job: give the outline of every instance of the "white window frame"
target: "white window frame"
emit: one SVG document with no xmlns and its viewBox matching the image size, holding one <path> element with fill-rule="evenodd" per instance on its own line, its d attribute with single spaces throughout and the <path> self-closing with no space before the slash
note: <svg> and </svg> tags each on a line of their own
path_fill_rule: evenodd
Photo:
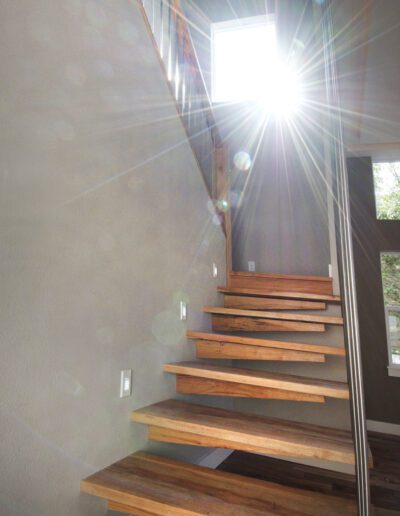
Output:
<svg viewBox="0 0 400 516">
<path fill-rule="evenodd" d="M 216 104 L 225 102 L 222 100 L 215 100 L 216 86 L 215 82 L 216 80 L 216 69 L 214 51 L 215 53 L 215 33 L 232 30 L 233 31 L 239 28 L 246 28 L 257 27 L 261 25 L 272 24 L 276 25 L 276 16 L 273 14 L 267 14 L 265 15 L 261 15 L 244 18 L 239 18 L 222 22 L 216 22 L 211 24 L 211 96 L 212 102 Z"/>
<path fill-rule="evenodd" d="M 389 312 L 400 312 L 400 305 L 394 305 L 386 304 L 384 300 L 385 319 L 386 331 L 386 340 L 388 355 L 388 376 L 400 377 L 400 364 L 394 364 L 392 360 L 392 343 L 390 335 Z M 380 254 L 380 270 L 381 274 L 382 294 L 384 299 L 384 294 L 382 272 L 382 256 L 392 255 L 400 257 L 400 252 L 392 251 L 382 251 Z"/>
</svg>

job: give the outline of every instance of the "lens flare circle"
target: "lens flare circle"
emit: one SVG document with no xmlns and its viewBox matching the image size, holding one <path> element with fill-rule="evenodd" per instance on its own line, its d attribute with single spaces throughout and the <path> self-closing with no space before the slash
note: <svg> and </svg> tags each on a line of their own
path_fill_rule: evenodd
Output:
<svg viewBox="0 0 400 516">
<path fill-rule="evenodd" d="M 243 151 L 238 151 L 235 155 L 233 159 L 234 166 L 239 170 L 244 172 L 249 170 L 252 164 L 252 160 L 250 156 L 247 152 Z"/>
</svg>

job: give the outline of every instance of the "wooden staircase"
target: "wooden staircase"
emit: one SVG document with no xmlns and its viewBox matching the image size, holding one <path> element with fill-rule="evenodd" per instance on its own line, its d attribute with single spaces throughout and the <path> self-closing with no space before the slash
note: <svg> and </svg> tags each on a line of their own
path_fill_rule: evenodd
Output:
<svg viewBox="0 0 400 516">
<path fill-rule="evenodd" d="M 145 454 L 137 453 L 82 481 L 82 490 L 108 500 L 110 509 L 141 515 L 172 514 L 277 514 L 357 514 L 354 502 L 338 499 L 320 498 L 314 502 L 314 494 L 268 483 L 259 482 Z M 259 274 L 231 273 L 232 280 L 227 288 L 219 288 L 225 299 L 224 307 L 204 307 L 204 312 L 211 315 L 213 332 L 187 331 L 187 337 L 195 342 L 197 358 L 247 360 L 323 363 L 331 357 L 344 358 L 345 350 L 339 347 L 303 342 L 250 337 L 234 333 L 243 331 L 292 332 L 322 332 L 331 325 L 341 327 L 344 320 L 340 317 L 301 312 L 326 309 L 327 304 L 340 302 L 339 298 L 333 295 L 331 278 L 324 278 Z M 130 418 L 135 422 L 148 425 L 148 438 L 153 441 L 242 451 L 280 457 L 318 459 L 354 465 L 355 455 L 351 432 L 327 427 L 212 407 L 170 399 L 133 411 Z M 182 394 L 220 396 L 315 403 L 324 403 L 328 397 L 345 401 L 350 398 L 347 383 L 245 368 L 198 361 L 164 364 L 165 373 L 176 375 L 176 392 Z"/>
<path fill-rule="evenodd" d="M 159 44 L 159 55 L 169 86 L 209 191 L 213 190 L 212 202 L 226 238 L 227 286 L 218 289 L 224 296 L 224 307 L 205 307 L 204 312 L 210 314 L 213 332 L 188 332 L 188 338 L 194 340 L 198 358 L 279 362 L 307 362 L 323 369 L 326 360 L 344 358 L 345 350 L 337 347 L 298 341 L 273 339 L 270 335 L 255 338 L 242 332 L 293 332 L 323 335 L 327 328 L 343 326 L 342 318 L 314 312 L 327 310 L 328 304 L 340 304 L 340 297 L 333 293 L 332 279 L 328 277 L 232 272 L 232 238 L 229 193 L 229 163 L 227 147 L 221 138 L 210 105 L 185 15 L 178 0 L 167 2 L 138 2 L 156 49 Z M 296 515 L 329 516 L 357 514 L 355 502 L 207 469 L 140 452 L 129 456 L 82 481 L 81 490 L 107 500 L 109 509 L 139 516 L 213 515 L 218 516 Z M 149 425 L 149 440 L 197 446 L 217 447 L 254 453 L 295 458 L 314 458 L 354 465 L 355 457 L 351 432 L 321 426 L 221 409 L 175 400 L 166 400 L 133 412 L 131 417 L 134 422 Z M 329 397 L 344 403 L 349 397 L 348 387 L 344 383 L 250 369 L 189 362 L 163 365 L 165 372 L 176 375 L 177 393 L 277 400 L 271 403 L 304 402 L 323 403 Z M 172 62 L 179 73 L 166 74 Z"/>
</svg>

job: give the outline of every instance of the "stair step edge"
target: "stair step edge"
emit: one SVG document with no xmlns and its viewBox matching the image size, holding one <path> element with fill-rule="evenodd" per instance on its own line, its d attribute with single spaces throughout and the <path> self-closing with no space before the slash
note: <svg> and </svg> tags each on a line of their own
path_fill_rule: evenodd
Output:
<svg viewBox="0 0 400 516">
<path fill-rule="evenodd" d="M 338 356 L 345 356 L 345 349 L 338 347 L 314 344 L 282 341 L 278 340 L 264 339 L 252 337 L 242 337 L 235 335 L 191 331 L 187 331 L 186 335 L 189 339 L 206 340 L 221 342 L 226 342 L 245 345 L 276 348 L 277 349 L 283 349 L 316 353 L 320 353 Z"/>
<path fill-rule="evenodd" d="M 337 303 L 341 303 L 341 297 L 336 295 L 322 294 L 310 293 L 302 292 L 282 291 L 263 289 L 255 289 L 236 287 L 228 287 L 220 286 L 216 289 L 221 293 L 228 295 L 239 295 L 261 297 L 280 298 L 284 298 L 315 301 L 323 301 Z"/>
<path fill-rule="evenodd" d="M 194 376 L 201 378 L 213 379 L 235 383 L 260 386 L 310 394 L 315 394 L 342 399 L 349 399 L 349 390 L 346 383 L 342 382 L 317 379 L 285 374 L 267 372 L 241 368 L 218 366 L 211 364 L 206 364 L 199 362 L 181 362 L 177 363 L 164 364 L 163 368 L 165 372 L 181 375 Z"/>
<path fill-rule="evenodd" d="M 343 325 L 343 318 L 331 316 L 308 314 L 294 314 L 285 312 L 285 313 L 270 311 L 252 310 L 248 310 L 229 308 L 209 306 L 204 306 L 203 312 L 215 315 L 221 315 L 237 317 L 245 317 L 290 321 L 306 322 L 324 324 Z"/>
</svg>

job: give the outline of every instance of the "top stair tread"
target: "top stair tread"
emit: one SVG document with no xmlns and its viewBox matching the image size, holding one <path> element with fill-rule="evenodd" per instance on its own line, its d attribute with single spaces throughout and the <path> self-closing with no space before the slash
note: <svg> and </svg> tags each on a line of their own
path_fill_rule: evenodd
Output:
<svg viewBox="0 0 400 516">
<path fill-rule="evenodd" d="M 243 277 L 260 278 L 269 279 L 288 280 L 311 281 L 321 282 L 332 283 L 333 281 L 332 277 L 328 276 L 309 275 L 293 274 L 284 274 L 266 273 L 246 271 L 230 271 L 230 277 Z"/>
<path fill-rule="evenodd" d="M 351 432 L 309 424 L 291 421 L 193 404 L 171 399 L 132 412 L 132 420 L 172 431 L 183 432 L 203 436 L 207 439 L 219 439 L 226 443 L 230 443 L 229 447 L 235 450 L 235 443 L 242 446 L 250 445 L 254 448 L 267 449 L 271 453 L 278 455 L 310 457 L 337 461 L 354 464 L 354 450 Z"/>
<path fill-rule="evenodd" d="M 340 303 L 341 300 L 340 296 L 300 292 L 281 291 L 264 289 L 260 290 L 252 288 L 240 288 L 219 286 L 218 291 L 225 294 L 231 294 L 252 296 L 284 298 L 330 302 L 335 303 Z"/>
<path fill-rule="evenodd" d="M 303 343 L 282 341 L 278 340 L 265 339 L 250 337 L 243 337 L 235 335 L 231 335 L 205 332 L 187 331 L 187 338 L 209 341 L 220 342 L 225 342 L 245 345 L 267 347 L 315 353 L 329 354 L 330 355 L 345 356 L 345 352 L 344 348 L 323 345 Z"/>
<path fill-rule="evenodd" d="M 347 384 L 343 382 L 325 380 L 259 370 L 215 365 L 201 362 L 181 362 L 179 363 L 164 364 L 164 371 L 180 375 L 184 375 L 256 386 L 273 388 L 337 398 L 342 399 L 349 399 L 349 392 Z"/>
<path fill-rule="evenodd" d="M 229 286 L 235 288 L 242 288 L 274 290 L 286 292 L 298 292 L 316 294 L 333 295 L 333 283 L 332 278 L 323 276 L 311 276 L 261 273 L 238 271 L 238 272 L 229 272 L 228 283 Z"/>
<path fill-rule="evenodd" d="M 140 510 L 144 513 L 162 516 L 169 514 L 191 516 L 201 515 L 220 516 L 251 516 L 295 514 L 306 516 L 318 516 L 323 513 L 327 516 L 345 515 L 357 515 L 357 509 L 354 501 L 312 492 L 224 472 L 165 458 L 142 452 L 137 452 L 92 475 L 80 483 L 82 491 L 127 507 Z"/>
<path fill-rule="evenodd" d="M 343 325 L 343 318 L 341 317 L 328 316 L 324 315 L 304 314 L 283 313 L 281 312 L 256 310 L 248 310 L 232 308 L 205 306 L 203 309 L 204 312 L 218 315 L 224 315 L 240 317 L 246 317 L 261 318 L 291 321 L 311 322 L 316 323 L 324 324 Z"/>
</svg>

